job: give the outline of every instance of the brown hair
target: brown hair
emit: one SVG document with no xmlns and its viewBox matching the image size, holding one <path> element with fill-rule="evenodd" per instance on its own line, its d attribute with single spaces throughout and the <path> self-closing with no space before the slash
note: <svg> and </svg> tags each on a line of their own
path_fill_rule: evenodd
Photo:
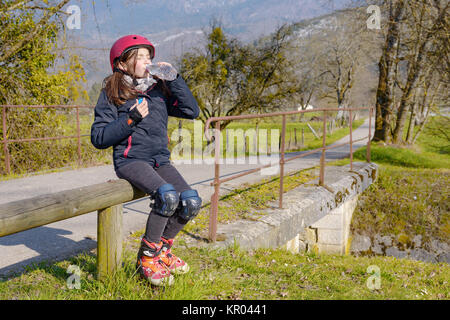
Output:
<svg viewBox="0 0 450 320">
<path fill-rule="evenodd" d="M 137 97 L 138 91 L 128 85 L 123 78 L 124 74 L 116 71 L 111 75 L 107 77 L 103 80 L 103 87 L 106 91 L 107 96 L 112 103 L 118 107 L 130 99 L 133 99 Z M 135 71 L 136 60 L 137 54 L 138 49 L 132 49 L 124 54 L 121 58 L 114 61 L 114 67 L 118 68 L 119 62 L 123 62 L 127 67 L 128 73 L 133 75 Z"/>
<path fill-rule="evenodd" d="M 156 86 L 160 89 L 166 98 L 169 98 L 172 94 L 165 81 L 163 80 L 158 80 L 158 82 Z"/>
<path fill-rule="evenodd" d="M 128 100 L 136 98 L 139 92 L 135 89 L 127 84 L 123 78 L 125 74 L 116 71 L 111 75 L 107 77 L 103 80 L 103 87 L 106 91 L 107 97 L 114 105 L 118 107 L 123 104 Z M 123 62 L 127 67 L 128 73 L 133 76 L 135 70 L 138 48 L 126 52 L 121 58 L 114 61 L 114 67 L 118 68 L 119 62 Z M 163 93 L 167 98 L 171 96 L 171 93 L 165 81 L 157 79 L 158 81 L 157 86 Z"/>
</svg>

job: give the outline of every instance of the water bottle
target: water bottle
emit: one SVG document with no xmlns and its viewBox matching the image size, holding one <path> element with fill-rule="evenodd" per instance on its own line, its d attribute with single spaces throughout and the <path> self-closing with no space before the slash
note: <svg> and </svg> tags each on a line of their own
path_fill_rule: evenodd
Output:
<svg viewBox="0 0 450 320">
<path fill-rule="evenodd" d="M 163 64 L 150 64 L 146 66 L 146 68 L 150 74 L 155 76 L 159 78 L 160 79 L 170 81 L 174 80 L 177 76 L 177 72 L 175 68 L 174 69 L 171 65 Z"/>
</svg>

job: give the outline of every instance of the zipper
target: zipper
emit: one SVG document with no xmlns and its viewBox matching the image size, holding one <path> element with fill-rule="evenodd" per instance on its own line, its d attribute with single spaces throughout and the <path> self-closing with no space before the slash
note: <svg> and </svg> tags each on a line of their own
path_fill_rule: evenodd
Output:
<svg viewBox="0 0 450 320">
<path fill-rule="evenodd" d="M 128 138 L 128 143 L 127 147 L 124 152 L 124 157 L 127 158 L 127 156 L 131 148 L 132 138 L 131 134 Z"/>
</svg>

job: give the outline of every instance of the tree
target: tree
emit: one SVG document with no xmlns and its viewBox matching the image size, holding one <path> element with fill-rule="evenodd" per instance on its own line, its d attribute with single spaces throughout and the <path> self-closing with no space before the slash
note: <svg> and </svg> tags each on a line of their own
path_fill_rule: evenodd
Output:
<svg viewBox="0 0 450 320">
<path fill-rule="evenodd" d="M 181 72 L 189 84 L 191 89 L 199 104 L 201 112 L 201 119 L 205 122 L 207 118 L 223 114 L 227 100 L 225 99 L 232 94 L 229 86 L 230 70 L 233 68 L 231 59 L 233 55 L 231 51 L 235 49 L 233 42 L 228 40 L 220 27 L 213 25 L 210 32 L 207 36 L 208 42 L 205 49 L 205 53 L 198 51 L 184 54 L 181 61 Z"/>
<path fill-rule="evenodd" d="M 281 26 L 271 36 L 260 39 L 254 43 L 245 45 L 234 39 L 228 39 L 219 26 L 213 25 L 207 37 L 208 42 L 203 53 L 199 50 L 185 54 L 181 59 L 181 72 L 188 83 L 199 104 L 201 111 L 201 119 L 204 123 L 209 117 L 220 116 L 229 116 L 255 112 L 260 113 L 276 109 L 285 104 L 290 97 L 298 91 L 298 83 L 294 76 L 291 62 L 286 58 L 286 51 L 290 44 L 290 37 L 292 30 L 286 26 Z M 225 128 L 231 121 L 223 121 L 220 127 Z"/>
<path fill-rule="evenodd" d="M 398 144 L 403 142 L 403 134 L 408 108 L 411 104 L 413 108 L 412 113 L 414 113 L 414 102 L 411 102 L 412 93 L 417 90 L 420 94 L 419 79 L 423 78 L 425 80 L 421 85 L 429 88 L 432 75 L 425 76 L 425 72 L 432 73 L 436 72 L 435 68 L 439 61 L 436 57 L 440 57 L 440 40 L 435 36 L 445 30 L 445 16 L 447 12 L 449 4 L 446 0 L 446 6 L 443 1 L 435 1 L 431 3 L 428 1 L 413 1 L 408 4 L 409 18 L 405 27 L 407 36 L 404 42 L 404 44 L 407 49 L 405 56 L 407 64 L 406 78 L 402 84 L 400 79 L 396 79 L 396 85 L 400 88 L 402 92 L 397 113 L 396 121 L 392 136 L 393 143 Z M 422 92 L 422 95 L 427 93 Z"/>
<path fill-rule="evenodd" d="M 390 137 L 390 121 L 393 108 L 393 102 L 394 86 L 395 82 L 394 78 L 396 67 L 395 62 L 398 55 L 398 51 L 400 35 L 400 22 L 403 18 L 405 10 L 405 1 L 394 1 L 396 0 L 387 2 L 388 11 L 387 32 L 385 39 L 385 42 L 378 66 L 379 66 L 379 82 L 377 91 L 375 124 L 374 141 L 388 141 Z"/>
<path fill-rule="evenodd" d="M 429 93 L 426 89 L 430 87 L 432 82 L 445 83 L 448 76 L 448 52 L 448 16 L 449 2 L 444 0 L 414 0 L 410 1 L 394 0 L 384 1 L 384 6 L 388 11 L 388 18 L 385 42 L 379 64 L 379 80 L 376 103 L 376 126 L 373 140 L 399 144 L 404 142 L 403 135 L 408 112 L 412 113 L 410 121 L 416 121 L 415 114 L 417 110 L 426 108 L 424 104 L 428 101 L 427 97 Z M 413 126 L 410 122 L 408 142 L 416 140 L 412 137 Z M 444 89 L 445 85 L 432 85 L 434 89 L 439 91 Z M 437 72 L 438 65 L 444 68 L 447 72 Z"/>
<path fill-rule="evenodd" d="M 65 26 L 60 15 L 66 15 L 61 10 L 70 0 L 60 0 L 54 4 L 46 0 L 40 1 L 1 0 L 0 5 L 0 87 L 0 104 L 64 104 L 75 101 L 82 95 L 87 98 L 87 94 L 79 83 L 86 81 L 84 77 L 84 70 L 77 56 L 69 56 L 68 61 L 62 65 L 60 70 L 55 73 L 49 73 L 49 68 L 54 67 L 58 58 L 63 59 L 63 55 L 58 55 L 61 51 L 60 44 L 58 40 L 59 33 Z"/>
<path fill-rule="evenodd" d="M 34 104 L 45 105 L 74 103 L 80 99 L 89 99 L 82 85 L 85 80 L 83 67 L 78 56 L 74 55 L 63 56 L 65 42 L 60 39 L 65 26 L 63 19 L 67 14 L 61 9 L 70 1 L 66 0 L 51 1 L 45 0 L 0 0 L 0 104 L 19 105 L 30 105 Z M 65 115 L 55 109 L 19 109 L 7 108 L 5 113 L 7 125 L 6 138 L 11 139 L 63 135 Z M 65 163 L 73 157 L 69 153 L 70 146 L 64 150 L 44 142 L 33 143 L 8 143 L 12 168 L 18 170 L 38 170 L 51 159 L 52 166 L 58 162 Z M 5 158 L 5 154 L 1 153 L 0 158 Z M 4 134 L 2 125 L 0 135 Z"/>
<path fill-rule="evenodd" d="M 330 99 L 336 102 L 338 108 L 344 108 L 348 103 L 349 94 L 354 84 L 354 76 L 359 64 L 360 55 L 362 51 L 361 44 L 362 38 L 361 33 L 365 31 L 365 26 L 357 21 L 363 21 L 360 10 L 346 10 L 330 18 L 332 27 L 331 29 L 322 35 L 321 58 L 318 60 L 322 62 L 316 66 L 320 71 L 322 88 L 321 97 Z M 344 120 L 344 112 L 338 112 L 337 115 L 338 120 Z"/>
</svg>

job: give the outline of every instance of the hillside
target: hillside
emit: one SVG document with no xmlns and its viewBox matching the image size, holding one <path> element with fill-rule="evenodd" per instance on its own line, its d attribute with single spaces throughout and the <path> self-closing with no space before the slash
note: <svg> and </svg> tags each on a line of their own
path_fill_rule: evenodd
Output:
<svg viewBox="0 0 450 320">
<path fill-rule="evenodd" d="M 213 19 L 217 19 L 224 30 L 230 37 L 234 37 L 244 42 L 254 41 L 260 36 L 269 34 L 283 23 L 292 23 L 295 30 L 296 46 L 288 57 L 294 61 L 298 61 L 299 80 L 321 70 L 316 65 L 323 67 L 328 61 L 318 61 L 318 57 L 326 55 L 330 50 L 328 42 L 337 35 L 343 39 L 351 39 L 359 44 L 360 50 L 351 54 L 358 58 L 353 87 L 349 94 L 349 104 L 356 106 L 366 106 L 373 101 L 378 73 L 378 53 L 379 43 L 374 40 L 378 35 L 375 30 L 368 34 L 353 34 L 335 26 L 344 23 L 352 23 L 363 29 L 366 18 L 365 10 L 351 9 L 335 10 L 344 6 L 345 1 L 334 1 L 334 7 L 326 6 L 330 1 L 297 1 L 289 0 L 281 1 L 265 0 L 261 1 L 249 0 L 217 1 L 209 0 L 179 0 L 167 2 L 132 0 L 104 0 L 92 5 L 79 0 L 82 11 L 82 28 L 78 30 L 69 30 L 68 35 L 70 51 L 81 56 L 86 70 L 87 90 L 97 83 L 96 89 L 90 96 L 97 97 L 98 85 L 110 72 L 109 59 L 109 48 L 119 35 L 134 33 L 141 34 L 149 38 L 156 47 L 156 61 L 167 61 L 176 65 L 179 57 L 185 52 L 204 47 L 206 33 Z M 319 106 L 336 106 L 334 99 L 323 99 L 317 92 L 311 102 Z M 146 17 L 150 22 L 151 28 L 139 21 L 145 21 Z M 311 68 L 309 74 L 305 68 Z M 130 18 L 121 19 L 123 15 Z M 315 64 L 309 61 L 315 60 Z"/>
<path fill-rule="evenodd" d="M 200 47 L 204 38 L 203 33 L 214 19 L 219 20 L 226 33 L 245 41 L 251 41 L 262 35 L 269 34 L 278 26 L 284 23 L 291 23 L 329 13 L 337 9 L 343 8 L 347 0 L 337 0 L 333 1 L 323 0 L 316 1 L 312 0 L 233 0 L 229 1 L 215 0 L 179 0 L 167 1 L 145 0 L 103 0 L 94 2 L 86 0 L 71 1 L 81 9 L 81 29 L 67 30 L 67 41 L 70 52 L 80 55 L 83 59 L 87 74 L 88 88 L 94 83 L 100 81 L 109 73 L 108 60 L 109 49 L 115 40 L 122 35 L 135 33 L 145 35 L 156 45 L 157 51 L 156 61 L 165 60 L 173 63 L 175 58 L 194 47 Z"/>
</svg>

